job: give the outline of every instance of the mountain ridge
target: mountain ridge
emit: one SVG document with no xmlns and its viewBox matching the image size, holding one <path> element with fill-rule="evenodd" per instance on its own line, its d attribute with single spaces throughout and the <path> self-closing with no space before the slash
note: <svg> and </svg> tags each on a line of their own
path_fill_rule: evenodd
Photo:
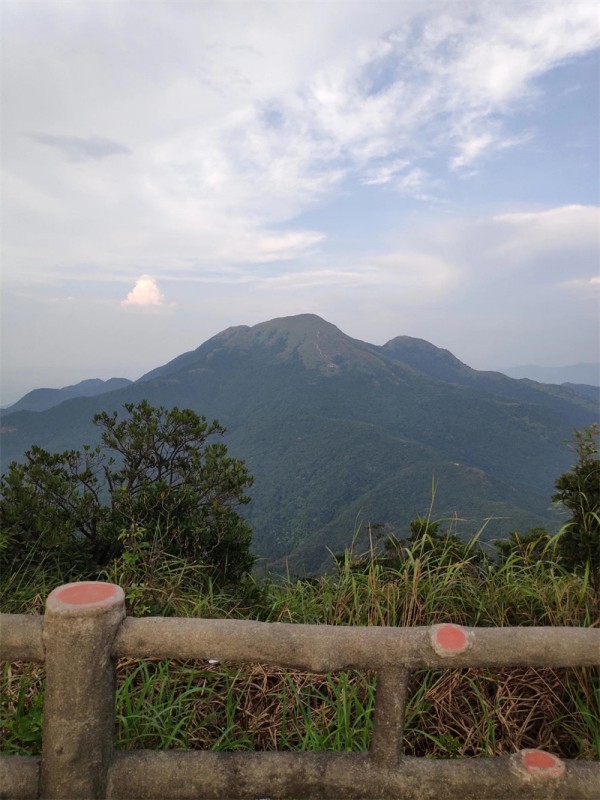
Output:
<svg viewBox="0 0 600 800">
<path fill-rule="evenodd" d="M 86 379 L 72 385 L 56 389 L 43 387 L 35 389 L 27 393 L 14 403 L 2 410 L 8 414 L 19 410 L 38 411 L 44 411 L 67 400 L 79 397 L 88 397 L 110 392 L 123 388 L 134 381 L 124 378 L 114 377 L 106 380 L 98 379 Z"/>
<path fill-rule="evenodd" d="M 514 379 L 526 378 L 540 382 L 554 384 L 581 384 L 591 386 L 600 387 L 600 362 L 581 362 L 571 365 L 552 367 L 546 367 L 538 365 L 526 365 L 504 368 L 498 371 Z"/>
<path fill-rule="evenodd" d="M 414 515 L 427 513 L 435 487 L 435 515 L 468 520 L 455 523 L 465 535 L 478 528 L 488 516 L 484 539 L 533 525 L 559 526 L 559 519 L 549 507 L 554 480 L 571 465 L 564 443 L 574 431 L 596 420 L 597 405 L 570 389 L 511 379 L 501 374 L 474 371 L 447 351 L 411 337 L 396 337 L 381 347 L 354 339 L 316 315 L 298 315 L 249 326 L 233 326 L 116 392 L 98 397 L 73 399 L 45 412 L 3 414 L 3 462 L 19 456 L 34 441 L 49 450 L 80 446 L 98 434 L 88 420 L 99 410 L 116 410 L 125 403 L 146 399 L 154 405 L 189 407 L 211 419 L 216 417 L 228 429 L 227 442 L 231 454 L 244 459 L 255 478 L 250 506 L 245 511 L 253 527 L 255 552 L 281 565 L 289 558 L 295 570 L 320 571 L 328 561 L 328 550 L 338 551 L 351 540 L 359 523 L 374 522 L 402 536 Z"/>
</svg>

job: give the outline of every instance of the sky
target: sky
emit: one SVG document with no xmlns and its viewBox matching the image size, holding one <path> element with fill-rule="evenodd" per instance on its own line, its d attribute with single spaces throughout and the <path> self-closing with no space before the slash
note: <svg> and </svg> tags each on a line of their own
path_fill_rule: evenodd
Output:
<svg viewBox="0 0 600 800">
<path fill-rule="evenodd" d="M 590 0 L 326 0 L 316 1 L 1 0 L 3 39 L 1 56 L 2 262 L 2 405 L 40 386 L 59 387 L 89 378 L 138 377 L 232 325 L 251 325 L 277 317 L 309 312 L 319 314 L 352 336 L 378 345 L 400 334 L 424 338 L 480 370 L 535 363 L 549 367 L 598 360 L 600 193 L 599 162 L 600 5 Z"/>
</svg>

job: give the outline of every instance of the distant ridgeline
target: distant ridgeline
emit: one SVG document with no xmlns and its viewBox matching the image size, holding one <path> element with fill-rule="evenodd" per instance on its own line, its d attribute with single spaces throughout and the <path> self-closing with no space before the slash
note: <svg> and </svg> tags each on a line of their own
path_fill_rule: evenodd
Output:
<svg viewBox="0 0 600 800">
<path fill-rule="evenodd" d="M 401 336 L 379 347 L 346 336 L 337 327 L 314 315 L 300 315 L 249 326 L 232 327 L 134 382 L 112 387 L 108 380 L 94 396 L 64 398 L 54 407 L 23 405 L 29 395 L 2 415 L 2 468 L 35 443 L 52 452 L 94 443 L 97 433 L 90 421 L 94 413 L 121 409 L 124 403 L 146 399 L 153 405 L 189 407 L 210 419 L 216 418 L 228 429 L 227 443 L 231 456 L 244 459 L 255 479 L 246 513 L 254 531 L 254 552 L 282 565 L 287 558 L 293 570 L 319 571 L 332 562 L 328 551 L 340 552 L 360 528 L 405 536 L 409 521 L 429 511 L 435 486 L 434 518 L 459 518 L 455 530 L 470 535 L 485 523 L 483 541 L 537 525 L 556 531 L 562 519 L 550 502 L 555 479 L 575 461 L 565 444 L 575 429 L 586 427 L 598 419 L 598 402 L 593 387 L 547 385 L 471 369 L 448 352 L 422 340 Z"/>
<path fill-rule="evenodd" d="M 576 385 L 583 385 L 600 387 L 600 363 L 580 363 L 579 364 L 563 367 L 546 367 L 534 365 L 515 367 L 500 370 L 511 378 L 527 378 L 542 382 L 571 386 Z"/>
<path fill-rule="evenodd" d="M 6 414 L 22 410 L 35 411 L 43 411 L 58 405 L 66 400 L 78 397 L 88 397 L 108 393 L 127 386 L 133 382 L 124 378 L 112 378 L 105 381 L 98 379 L 91 379 L 82 381 L 77 384 L 58 389 L 48 388 L 42 388 L 31 391 L 14 404 L 5 409 Z"/>
</svg>

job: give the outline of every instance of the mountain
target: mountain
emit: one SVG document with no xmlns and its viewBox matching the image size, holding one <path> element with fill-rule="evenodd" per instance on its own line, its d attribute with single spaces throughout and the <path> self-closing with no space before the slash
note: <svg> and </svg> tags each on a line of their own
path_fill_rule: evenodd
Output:
<svg viewBox="0 0 600 800">
<path fill-rule="evenodd" d="M 529 365 L 513 367 L 501 370 L 501 372 L 512 378 L 527 378 L 542 382 L 553 384 L 582 384 L 600 387 L 600 363 L 579 363 L 574 365 L 555 367 L 544 367 L 536 365 Z"/>
<path fill-rule="evenodd" d="M 591 400 L 596 403 L 596 405 L 600 407 L 600 387 L 591 385 L 568 383 L 569 382 L 561 384 L 564 388 L 567 388 Z"/>
<path fill-rule="evenodd" d="M 129 385 L 133 382 L 124 378 L 112 378 L 105 381 L 98 379 L 91 379 L 82 381 L 74 385 L 70 385 L 61 389 L 45 388 L 36 389 L 28 393 L 15 403 L 5 409 L 5 412 L 13 412 L 25 410 L 30 411 L 44 411 L 58 405 L 66 400 L 78 397 L 89 397 L 111 392 Z"/>
<path fill-rule="evenodd" d="M 331 562 L 328 550 L 338 552 L 351 541 L 356 529 L 369 523 L 403 536 L 411 518 L 428 513 L 435 485 L 435 517 L 459 518 L 455 528 L 466 534 L 478 529 L 489 517 L 482 538 L 487 540 L 535 525 L 557 529 L 561 521 L 550 502 L 555 479 L 572 465 L 572 455 L 564 444 L 575 428 L 584 428 L 597 418 L 597 404 L 571 389 L 471 369 L 448 352 L 421 340 L 400 336 L 381 347 L 353 339 L 325 320 L 309 314 L 227 329 L 195 349 L 150 372 L 132 384 L 103 396 L 72 399 L 42 413 L 20 412 L 2 415 L 2 457 L 4 465 L 34 443 L 52 451 L 94 442 L 97 432 L 89 421 L 94 413 L 144 399 L 155 405 L 190 407 L 209 418 L 216 418 L 228 428 L 227 443 L 232 455 L 245 459 L 255 479 L 247 515 L 253 527 L 255 553 L 281 565 L 288 558 L 294 570 L 318 571 Z"/>
</svg>

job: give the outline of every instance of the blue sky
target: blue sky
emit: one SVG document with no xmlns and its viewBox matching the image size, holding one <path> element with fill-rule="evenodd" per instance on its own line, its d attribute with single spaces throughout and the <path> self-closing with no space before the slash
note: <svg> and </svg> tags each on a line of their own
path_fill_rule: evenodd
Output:
<svg viewBox="0 0 600 800">
<path fill-rule="evenodd" d="M 587 0 L 398 0 L 394 2 L 197 2 L 4 0 L 2 67 L 2 403 L 11 402 L 33 387 L 66 385 L 88 377 L 138 376 L 228 327 L 303 312 L 318 313 L 352 336 L 380 344 L 401 333 L 421 337 L 447 349 L 475 368 L 500 368 L 526 363 L 559 365 L 598 360 L 599 236 L 599 79 L 600 11 Z"/>
</svg>

